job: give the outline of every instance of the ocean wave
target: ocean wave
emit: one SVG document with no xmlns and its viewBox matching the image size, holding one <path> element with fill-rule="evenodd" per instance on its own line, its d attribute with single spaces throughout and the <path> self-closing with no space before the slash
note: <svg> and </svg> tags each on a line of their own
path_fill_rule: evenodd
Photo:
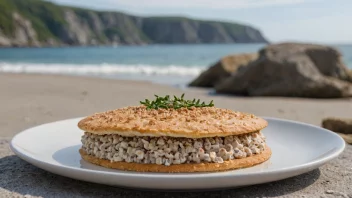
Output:
<svg viewBox="0 0 352 198">
<path fill-rule="evenodd" d="M 105 64 L 93 65 L 85 64 L 87 65 L 77 64 L 54 64 L 50 63 L 46 64 L 42 63 L 12 63 L 0 62 L 0 72 L 17 73 L 33 73 L 56 74 L 66 74 L 89 75 L 114 75 L 123 74 L 156 75 L 161 75 L 184 76 L 196 76 L 206 69 L 204 66 L 188 66 L 172 65 L 164 66 L 146 65 L 140 64 L 136 65 L 114 64 Z"/>
</svg>

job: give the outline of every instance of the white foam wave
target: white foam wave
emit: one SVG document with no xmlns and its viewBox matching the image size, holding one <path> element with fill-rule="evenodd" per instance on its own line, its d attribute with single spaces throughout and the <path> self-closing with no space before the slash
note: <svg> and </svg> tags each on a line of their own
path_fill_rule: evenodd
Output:
<svg viewBox="0 0 352 198">
<path fill-rule="evenodd" d="M 185 76 L 196 76 L 200 74 L 205 68 L 204 66 L 181 66 L 177 65 L 161 66 L 145 65 L 141 64 L 137 65 L 107 64 L 94 65 L 64 64 L 60 64 L 28 63 L 12 63 L 0 62 L 0 72 L 19 73 L 31 73 L 64 74 L 91 75 L 108 75 L 129 74 L 152 75 L 162 75 Z"/>
</svg>

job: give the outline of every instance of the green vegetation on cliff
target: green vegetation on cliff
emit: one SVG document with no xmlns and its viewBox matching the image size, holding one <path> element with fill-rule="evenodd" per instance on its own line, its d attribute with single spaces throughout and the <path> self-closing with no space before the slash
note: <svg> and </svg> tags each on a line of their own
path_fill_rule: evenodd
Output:
<svg viewBox="0 0 352 198">
<path fill-rule="evenodd" d="M 6 12 L 6 16 L 3 17 L 2 12 L 0 12 L 0 19 L 2 16 L 6 21 L 4 24 L 5 28 L 4 31 L 7 36 L 12 33 L 14 27 L 12 13 L 16 12 L 25 18 L 31 21 L 33 28 L 37 31 L 38 39 L 41 40 L 51 37 L 56 37 L 55 33 L 57 32 L 57 28 L 64 25 L 66 23 L 62 13 L 63 10 L 58 6 L 52 3 L 46 2 L 39 0 L 0 0 L 0 5 L 3 5 Z M 3 27 L 3 24 L 1 20 L 0 26 Z M 3 7 L 1 6 L 0 10 L 3 9 Z"/>
<path fill-rule="evenodd" d="M 10 1 L 0 0 L 0 28 L 4 33 L 6 35 L 10 35 L 14 30 L 14 26 L 12 18 L 12 13 L 15 8 L 12 2 Z"/>
<path fill-rule="evenodd" d="M 50 39 L 55 40 L 59 43 L 73 45 L 110 44 L 114 43 L 127 44 L 168 43 L 232 43 L 237 42 L 242 43 L 267 42 L 259 31 L 248 26 L 232 23 L 194 20 L 182 17 L 137 17 L 118 12 L 100 12 L 86 9 L 61 6 L 46 1 L 38 0 L 0 0 L 0 33 L 11 41 L 22 40 L 16 37 L 15 31 L 19 28 L 23 28 L 23 32 L 30 32 L 31 27 L 36 34 L 36 38 L 32 38 L 27 43 L 39 43 L 43 45 Z M 31 26 L 23 27 L 17 20 L 23 20 L 31 22 Z M 18 13 L 21 19 L 14 19 L 14 13 Z M 26 43 L 21 44 L 26 46 Z"/>
</svg>

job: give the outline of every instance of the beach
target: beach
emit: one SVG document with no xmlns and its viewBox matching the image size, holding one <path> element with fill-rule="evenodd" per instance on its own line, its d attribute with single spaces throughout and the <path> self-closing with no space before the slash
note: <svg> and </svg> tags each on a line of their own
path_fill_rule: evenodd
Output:
<svg viewBox="0 0 352 198">
<path fill-rule="evenodd" d="M 210 89 L 186 88 L 179 88 L 167 85 L 155 84 L 144 81 L 136 81 L 70 76 L 31 74 L 10 74 L 0 73 L 0 126 L 1 130 L 0 137 L 0 168 L 1 172 L 0 189 L 0 196 L 39 197 L 98 197 L 102 196 L 149 197 L 155 196 L 182 197 L 210 196 L 217 197 L 254 197 L 261 196 L 274 197 L 278 196 L 303 197 L 352 197 L 352 145 L 346 145 L 345 151 L 336 159 L 318 169 L 296 177 L 272 183 L 242 188 L 208 192 L 155 192 L 132 190 L 106 186 L 73 180 L 52 174 L 39 169 L 21 160 L 12 153 L 9 148 L 9 143 L 12 137 L 22 130 L 44 123 L 73 118 L 86 116 L 90 114 L 131 105 L 138 105 L 140 100 L 147 98 L 152 98 L 154 94 L 165 95 L 180 95 L 184 93 L 186 98 L 199 98 L 205 101 L 213 100 L 217 107 L 225 108 L 252 113 L 261 116 L 275 117 L 299 121 L 320 126 L 323 118 L 328 117 L 337 117 L 348 118 L 352 117 L 352 99 L 311 99 L 268 97 L 238 97 L 222 95 L 212 95 Z"/>
</svg>

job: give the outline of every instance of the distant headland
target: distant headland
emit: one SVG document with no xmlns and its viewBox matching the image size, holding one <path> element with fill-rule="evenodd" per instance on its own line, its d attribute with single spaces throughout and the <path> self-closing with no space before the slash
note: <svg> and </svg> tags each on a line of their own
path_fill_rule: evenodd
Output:
<svg viewBox="0 0 352 198">
<path fill-rule="evenodd" d="M 197 20 L 183 17 L 139 17 L 126 14 L 119 12 L 105 12 L 57 5 L 49 2 L 38 0 L 0 0 L 0 46 L 5 47 L 74 46 L 115 45 L 134 45 L 157 44 L 185 44 L 208 43 L 268 43 L 259 30 L 249 26 L 235 23 Z"/>
</svg>

